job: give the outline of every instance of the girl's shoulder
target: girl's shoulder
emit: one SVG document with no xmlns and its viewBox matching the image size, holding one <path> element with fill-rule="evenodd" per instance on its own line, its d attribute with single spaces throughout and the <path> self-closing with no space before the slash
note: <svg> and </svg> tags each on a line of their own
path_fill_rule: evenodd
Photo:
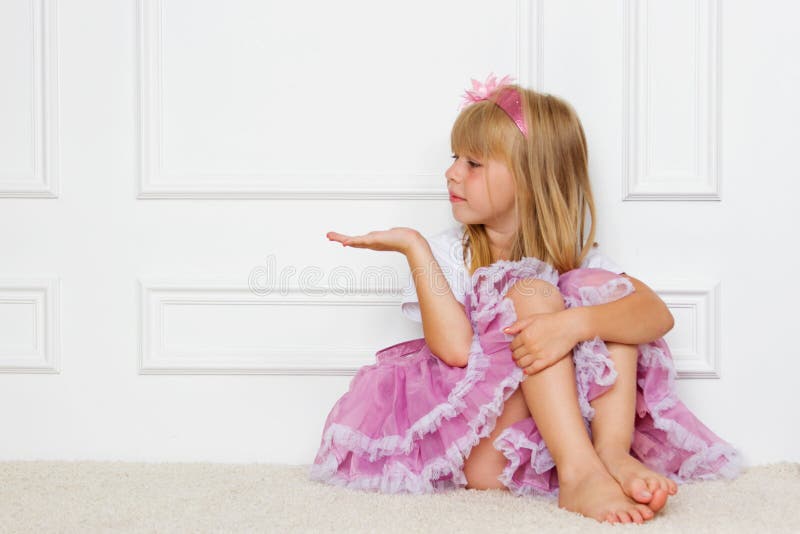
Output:
<svg viewBox="0 0 800 534">
<path fill-rule="evenodd" d="M 464 226 L 460 224 L 456 224 L 444 228 L 426 238 L 426 239 L 441 242 L 451 241 L 456 240 L 456 241 L 460 240 L 465 230 Z"/>
<path fill-rule="evenodd" d="M 433 255 L 440 267 L 456 299 L 463 304 L 468 283 L 468 275 L 466 269 L 461 261 L 462 255 L 460 240 L 464 230 L 463 226 L 458 225 L 449 227 L 430 235 L 423 234 L 431 249 Z M 421 322 L 421 313 L 413 277 L 409 277 L 409 282 L 402 291 L 401 298 L 401 309 L 403 314 L 410 319 L 417 322 Z"/>
<path fill-rule="evenodd" d="M 581 268 L 595 268 L 604 269 L 619 274 L 623 273 L 624 271 L 621 266 L 614 261 L 602 251 L 597 243 L 594 243 L 581 264 Z"/>
<path fill-rule="evenodd" d="M 454 267 L 459 267 L 463 265 L 463 259 L 462 238 L 465 230 L 463 225 L 459 224 L 450 226 L 433 234 L 426 238 L 438 262 Z"/>
<path fill-rule="evenodd" d="M 465 265 L 462 244 L 465 228 L 462 224 L 454 224 L 426 237 L 433 253 L 446 275 L 454 275 L 458 278 L 469 278 Z M 624 273 L 624 269 L 615 261 L 606 254 L 604 249 L 595 242 L 581 264 L 581 268 L 597 268 L 607 270 L 619 274 Z"/>
</svg>

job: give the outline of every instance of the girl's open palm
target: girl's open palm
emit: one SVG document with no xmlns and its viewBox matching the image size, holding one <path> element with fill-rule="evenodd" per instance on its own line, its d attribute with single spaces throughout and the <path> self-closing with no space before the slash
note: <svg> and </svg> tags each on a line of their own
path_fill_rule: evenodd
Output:
<svg viewBox="0 0 800 534">
<path fill-rule="evenodd" d="M 331 240 L 340 242 L 344 246 L 350 246 L 360 248 L 366 248 L 381 251 L 396 251 L 405 254 L 421 236 L 417 230 L 406 227 L 394 227 L 387 230 L 372 231 L 364 235 L 350 236 L 335 232 L 329 232 L 325 235 Z"/>
</svg>

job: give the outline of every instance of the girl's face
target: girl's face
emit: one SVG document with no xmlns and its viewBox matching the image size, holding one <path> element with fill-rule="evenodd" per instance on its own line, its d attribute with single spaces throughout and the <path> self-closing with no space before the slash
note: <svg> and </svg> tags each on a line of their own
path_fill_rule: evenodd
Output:
<svg viewBox="0 0 800 534">
<path fill-rule="evenodd" d="M 516 193 L 513 177 L 507 166 L 499 160 L 491 159 L 481 161 L 465 156 L 454 154 L 452 164 L 445 173 L 454 218 L 462 224 L 483 224 L 500 229 L 509 229 L 515 224 L 514 209 L 514 201 Z M 490 204 L 486 189 L 491 189 L 492 203 Z"/>
</svg>

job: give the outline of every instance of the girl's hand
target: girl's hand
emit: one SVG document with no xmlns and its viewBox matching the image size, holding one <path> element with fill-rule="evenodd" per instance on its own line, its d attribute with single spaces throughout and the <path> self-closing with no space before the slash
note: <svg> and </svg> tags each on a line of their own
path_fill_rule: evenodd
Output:
<svg viewBox="0 0 800 534">
<path fill-rule="evenodd" d="M 574 347 L 580 340 L 578 333 L 577 322 L 570 309 L 555 312 L 534 314 L 518 320 L 502 331 L 515 336 L 510 345 L 513 354 L 513 358 L 526 374 L 531 375 L 543 370 L 556 363 L 571 352 Z"/>
<path fill-rule="evenodd" d="M 366 234 L 358 236 L 350 236 L 334 232 L 329 232 L 325 235 L 331 240 L 340 242 L 344 246 L 349 246 L 361 248 L 366 248 L 381 251 L 396 251 L 405 254 L 423 237 L 417 230 L 405 227 L 394 227 L 387 230 L 372 231 Z"/>
</svg>

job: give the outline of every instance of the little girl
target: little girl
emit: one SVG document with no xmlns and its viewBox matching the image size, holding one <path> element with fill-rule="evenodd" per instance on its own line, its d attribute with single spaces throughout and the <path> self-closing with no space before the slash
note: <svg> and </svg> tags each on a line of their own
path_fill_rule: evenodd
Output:
<svg viewBox="0 0 800 534">
<path fill-rule="evenodd" d="M 484 85 L 474 81 L 452 130 L 453 165 L 445 172 L 456 226 L 427 240 L 415 229 L 398 227 L 354 237 L 331 232 L 327 236 L 345 246 L 401 252 L 408 259 L 417 300 L 407 291 L 402 302 L 403 313 L 422 322 L 424 337 L 389 346 L 376 352 L 376 363 L 361 367 L 325 421 L 320 448 L 308 475 L 314 480 L 369 491 L 427 493 L 462 488 L 510 490 L 513 494 L 558 497 L 558 506 L 601 521 L 641 523 L 654 517 L 682 482 L 739 475 L 740 453 L 712 432 L 677 397 L 674 383 L 676 371 L 664 337 L 674 322 L 664 302 L 642 282 L 626 274 L 595 248 L 595 211 L 588 173 L 585 132 L 571 106 L 557 97 L 532 91 L 491 76 Z M 592 222 L 585 238 L 584 221 L 588 214 Z"/>
</svg>

